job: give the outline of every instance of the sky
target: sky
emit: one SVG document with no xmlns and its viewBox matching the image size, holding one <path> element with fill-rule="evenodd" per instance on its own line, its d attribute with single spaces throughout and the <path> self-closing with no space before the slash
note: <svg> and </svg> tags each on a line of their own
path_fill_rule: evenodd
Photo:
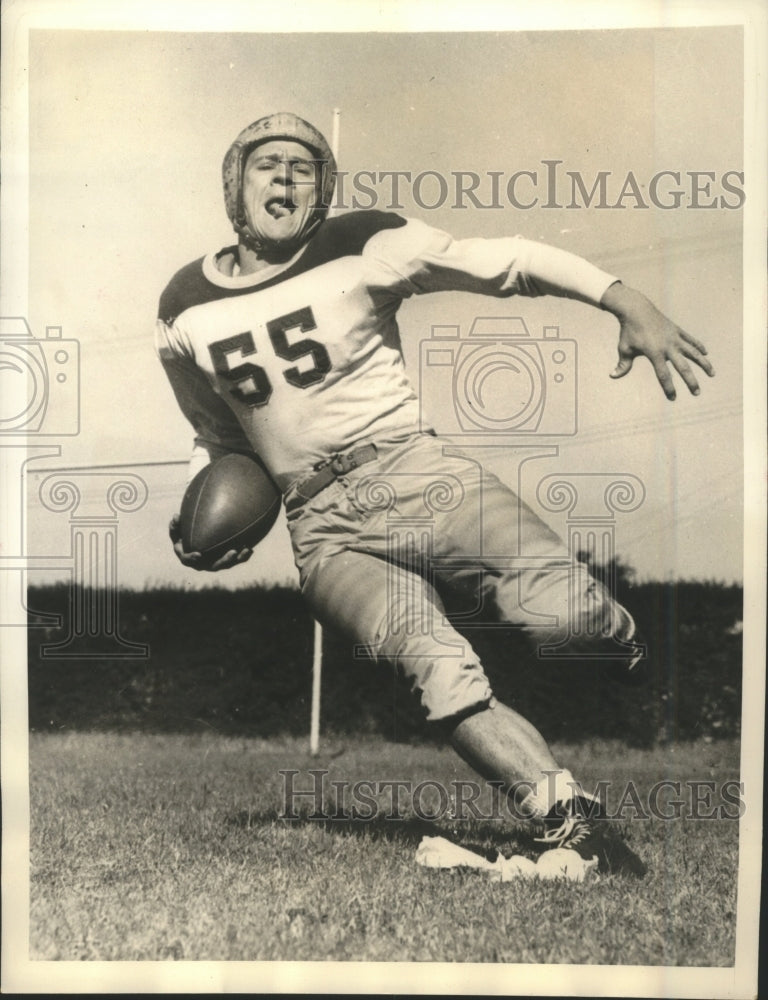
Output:
<svg viewBox="0 0 768 1000">
<path fill-rule="evenodd" d="M 56 439 L 61 454 L 28 463 L 27 551 L 43 556 L 67 552 L 69 519 L 40 505 L 36 494 L 48 468 L 134 464 L 149 493 L 142 509 L 119 517 L 120 582 L 239 586 L 257 579 L 282 582 L 295 579 L 287 537 L 281 521 L 247 565 L 215 577 L 193 574 L 176 564 L 166 539 L 167 522 L 179 505 L 192 437 L 152 352 L 152 333 L 158 297 L 172 274 L 187 262 L 233 241 L 221 195 L 220 164 L 228 145 L 244 125 L 273 110 L 294 110 L 330 135 L 333 108 L 341 109 L 339 166 L 346 174 L 347 210 L 351 179 L 361 171 L 435 171 L 453 185 L 458 171 L 475 171 L 482 208 L 441 194 L 433 175 L 401 188 L 402 211 L 461 238 L 522 234 L 579 253 L 641 290 L 686 330 L 707 343 L 717 374 L 695 399 L 681 389 L 674 405 L 665 400 L 646 361 L 638 361 L 629 377 L 612 382 L 618 327 L 613 317 L 579 303 L 545 299 L 492 300 L 453 292 L 406 302 L 399 314 L 405 357 L 427 413 L 440 431 L 457 429 L 446 386 L 421 364 L 433 327 L 458 326 L 465 337 L 476 317 L 522 317 L 534 339 L 549 325 L 578 348 L 572 401 L 579 431 L 545 441 L 551 453 L 523 463 L 534 441 L 498 437 L 478 442 L 485 460 L 561 533 L 568 531 L 565 515 L 538 506 L 537 485 L 553 473 L 630 476 L 642 483 L 645 496 L 636 510 L 615 515 L 615 551 L 644 578 L 741 579 L 743 558 L 742 322 L 742 208 L 732 190 L 743 167 L 743 74 L 741 27 L 722 27 L 576 31 L 302 33 L 34 30 L 29 35 L 29 322 L 36 338 L 52 325 L 80 344 L 80 432 Z M 606 171 L 607 207 L 570 207 L 569 170 L 590 186 Z M 667 209 L 649 202 L 649 187 L 660 170 L 680 173 L 681 206 Z M 545 208 L 547 161 L 558 163 L 557 207 Z M 517 171 L 519 204 L 539 194 L 537 207 L 514 207 L 502 192 Z M 648 206 L 619 195 L 631 171 Z M 375 183 L 376 207 L 386 208 L 391 185 Z M 693 171 L 709 173 L 710 189 L 694 193 Z M 495 208 L 490 185 L 493 171 L 503 179 Z M 664 201 L 675 184 L 665 175 L 658 187 Z M 35 576 L 55 579 L 63 571 L 51 566 Z"/>
</svg>

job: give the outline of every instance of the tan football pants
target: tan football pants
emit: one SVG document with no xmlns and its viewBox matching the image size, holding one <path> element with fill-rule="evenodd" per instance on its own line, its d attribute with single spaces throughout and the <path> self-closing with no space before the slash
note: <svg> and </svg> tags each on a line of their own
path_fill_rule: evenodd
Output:
<svg viewBox="0 0 768 1000">
<path fill-rule="evenodd" d="M 630 655 L 635 628 L 631 617 L 571 554 L 558 536 L 510 489 L 472 457 L 428 434 L 415 434 L 394 442 L 376 442 L 378 458 L 339 478 L 311 499 L 304 502 L 293 485 L 285 495 L 289 527 L 303 593 L 319 623 L 348 633 L 360 652 L 391 663 L 402 671 L 419 697 L 428 720 L 446 719 L 488 703 L 492 696 L 489 680 L 471 644 L 447 621 L 442 598 L 449 591 L 461 600 L 465 622 L 474 628 L 501 622 L 523 628 L 542 656 L 614 656 L 624 643 Z"/>
</svg>

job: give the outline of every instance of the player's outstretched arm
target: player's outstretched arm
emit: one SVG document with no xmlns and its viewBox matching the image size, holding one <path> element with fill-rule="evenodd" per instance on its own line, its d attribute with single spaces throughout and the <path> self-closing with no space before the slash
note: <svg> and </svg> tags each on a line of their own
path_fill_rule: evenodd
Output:
<svg viewBox="0 0 768 1000">
<path fill-rule="evenodd" d="M 513 294 L 559 296 L 599 306 L 617 316 L 620 324 L 619 363 L 612 375 L 617 379 L 630 372 L 635 357 L 642 354 L 648 358 L 667 397 L 674 400 L 676 394 L 671 368 L 678 373 L 693 394 L 700 392 L 695 371 L 696 365 L 710 377 L 714 372 L 704 345 L 668 320 L 645 295 L 624 285 L 614 276 L 577 255 L 550 245 L 518 236 L 498 239 L 472 239 L 454 240 L 447 234 L 411 220 L 406 227 L 389 230 L 369 241 L 367 249 L 375 246 L 375 258 L 378 263 L 385 261 L 396 281 L 409 295 L 448 290 L 466 291 L 503 297 Z"/>
<path fill-rule="evenodd" d="M 217 571 L 224 570 L 245 562 L 250 558 L 253 552 L 253 548 L 245 548 L 241 550 L 230 550 L 224 554 L 211 564 L 205 563 L 200 552 L 188 552 L 184 549 L 181 537 L 180 522 L 179 515 L 174 515 L 169 525 L 169 534 L 176 556 L 185 566 L 200 571 Z"/>
<path fill-rule="evenodd" d="M 698 395 L 700 390 L 694 365 L 711 377 L 715 374 L 704 345 L 681 329 L 660 312 L 646 296 L 617 281 L 607 289 L 600 302 L 602 308 L 614 314 L 620 322 L 619 359 L 616 369 L 611 373 L 611 378 L 621 378 L 631 370 L 635 357 L 642 355 L 648 358 L 667 398 L 673 401 L 676 397 L 676 390 L 670 367 L 676 370 L 692 394 Z"/>
</svg>

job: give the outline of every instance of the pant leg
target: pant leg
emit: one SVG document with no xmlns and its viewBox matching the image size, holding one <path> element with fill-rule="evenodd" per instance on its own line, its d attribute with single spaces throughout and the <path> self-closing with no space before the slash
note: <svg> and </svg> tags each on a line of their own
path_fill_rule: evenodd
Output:
<svg viewBox="0 0 768 1000">
<path fill-rule="evenodd" d="M 630 614 L 603 585 L 591 575 L 586 565 L 578 561 L 561 539 L 510 488 L 468 456 L 457 456 L 455 460 L 466 464 L 462 478 L 465 501 L 450 514 L 449 523 L 442 530 L 436 529 L 435 580 L 440 584 L 465 594 L 475 591 L 481 620 L 502 621 L 521 627 L 545 656 L 554 654 L 574 657 L 633 658 L 639 653 L 634 643 L 635 624 Z M 445 468 L 454 468 L 451 458 Z"/>
<path fill-rule="evenodd" d="M 305 580 L 303 593 L 319 623 L 343 631 L 376 660 L 388 662 L 400 670 L 418 696 L 427 720 L 433 721 L 454 716 L 488 703 L 491 698 L 490 684 L 471 645 L 448 624 L 441 601 L 433 587 L 420 575 L 371 555 L 347 550 L 319 562 Z"/>
<path fill-rule="evenodd" d="M 320 624 L 345 632 L 364 652 L 401 670 L 419 699 L 427 720 L 434 721 L 459 715 L 488 703 L 492 696 L 489 681 L 471 645 L 448 623 L 437 591 L 419 570 L 419 553 L 401 551 L 401 563 L 385 557 L 388 547 L 387 531 L 370 524 L 369 519 L 349 500 L 349 483 L 335 482 L 288 518 L 304 598 Z"/>
<path fill-rule="evenodd" d="M 476 614 L 470 624 L 504 622 L 524 628 L 536 645 L 545 650 L 561 646 L 563 655 L 631 658 L 636 652 L 632 639 L 636 627 L 630 615 L 571 553 L 559 536 L 508 487 L 472 457 L 432 436 L 419 436 L 373 470 L 362 469 L 343 487 L 367 520 L 360 534 L 366 548 L 409 565 L 407 554 L 399 550 L 397 538 L 420 533 L 428 550 L 423 575 L 440 589 L 446 588 L 475 603 Z M 375 505 L 385 496 L 383 510 Z"/>
</svg>

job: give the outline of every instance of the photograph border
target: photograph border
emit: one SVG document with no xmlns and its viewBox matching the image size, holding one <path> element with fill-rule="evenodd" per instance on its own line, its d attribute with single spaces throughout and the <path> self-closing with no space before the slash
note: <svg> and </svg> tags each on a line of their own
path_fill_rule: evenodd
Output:
<svg viewBox="0 0 768 1000">
<path fill-rule="evenodd" d="M 765 351 L 766 279 L 764 261 L 766 225 L 766 8 L 758 2 L 716 3 L 629 3 L 617 9 L 609 4 L 544 2 L 511 11 L 505 3 L 441 4 L 414 0 L 383 5 L 374 2 L 288 3 L 279 12 L 262 3 L 232 3 L 221 9 L 197 3 L 58 3 L 19 1 L 2 5 L 2 244 L 0 248 L 0 316 L 28 316 L 29 203 L 27 58 L 29 32 L 35 28 L 168 31 L 283 32 L 300 23 L 303 31 L 329 31 L 341 23 L 344 31 L 426 31 L 438 23 L 441 31 L 540 31 L 545 30 L 711 26 L 740 24 L 745 27 L 745 172 L 750 208 L 744 215 L 744 341 L 761 363 L 744 364 L 745 440 L 745 561 L 744 678 L 741 779 L 750 791 L 750 807 L 740 825 L 736 961 L 733 968 L 686 969 L 646 967 L 488 965 L 484 964 L 281 962 L 29 962 L 29 816 L 26 648 L 25 629 L 2 629 L 2 676 L 3 918 L 2 984 L 4 992 L 296 992 L 535 995 L 588 995 L 692 997 L 745 997 L 756 995 L 761 861 L 765 679 L 765 562 L 766 522 L 764 441 L 766 421 Z M 8 523 L 23 518 L 23 492 L 3 478 L 3 505 Z"/>
</svg>

